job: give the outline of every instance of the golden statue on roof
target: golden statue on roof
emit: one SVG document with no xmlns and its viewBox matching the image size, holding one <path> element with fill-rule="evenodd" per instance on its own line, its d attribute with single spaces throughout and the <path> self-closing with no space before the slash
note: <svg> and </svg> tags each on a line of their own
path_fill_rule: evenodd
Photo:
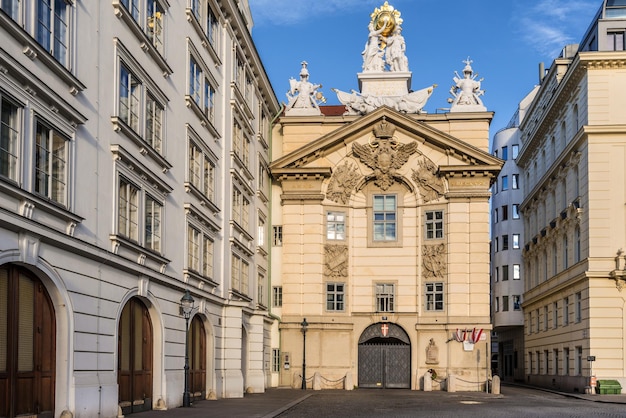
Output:
<svg viewBox="0 0 626 418">
<path fill-rule="evenodd" d="M 375 8 L 370 17 L 375 29 L 378 30 L 384 29 L 380 35 L 387 37 L 395 30 L 396 26 L 400 26 L 404 20 L 400 17 L 401 13 L 397 10 L 395 10 L 393 6 L 389 5 L 386 0 L 385 3 L 379 8 Z"/>
</svg>

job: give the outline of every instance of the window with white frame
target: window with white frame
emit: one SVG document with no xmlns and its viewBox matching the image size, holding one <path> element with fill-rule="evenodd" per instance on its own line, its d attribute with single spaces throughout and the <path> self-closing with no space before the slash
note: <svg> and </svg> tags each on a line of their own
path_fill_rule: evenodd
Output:
<svg viewBox="0 0 626 418">
<path fill-rule="evenodd" d="M 344 311 L 345 283 L 326 283 L 326 311 Z"/>
<path fill-rule="evenodd" d="M 266 227 L 265 220 L 264 216 L 259 216 L 258 218 L 257 231 L 257 246 L 264 248 L 266 244 L 265 238 L 266 232 Z"/>
<path fill-rule="evenodd" d="M 21 0 L 2 0 L 0 3 L 0 10 L 3 10 L 10 18 L 14 20 L 19 22 L 20 14 L 20 6 Z"/>
<path fill-rule="evenodd" d="M 512 174 L 511 181 L 512 179 L 512 186 L 511 184 L 512 189 L 519 189 L 519 174 Z"/>
<path fill-rule="evenodd" d="M 513 280 L 520 280 L 521 276 L 521 271 L 520 273 L 521 265 L 519 264 L 513 264 Z"/>
<path fill-rule="evenodd" d="M 345 212 L 335 211 L 327 211 L 327 240 L 345 240 L 346 236 L 345 235 L 346 225 Z"/>
<path fill-rule="evenodd" d="M 216 111 L 215 104 L 216 84 L 206 67 L 204 63 L 199 57 L 194 47 L 189 43 L 190 53 L 188 63 L 189 66 L 188 71 L 187 103 L 202 120 L 204 125 L 212 125 L 215 123 Z"/>
<path fill-rule="evenodd" d="M 520 234 L 513 234 L 512 237 L 512 248 L 515 249 L 520 249 Z"/>
<path fill-rule="evenodd" d="M 36 125 L 34 169 L 35 167 L 34 191 L 38 194 L 50 200 L 65 206 L 67 205 L 67 181 L 68 175 L 67 168 L 69 140 L 63 136 L 57 131 L 39 120 L 37 120 Z"/>
<path fill-rule="evenodd" d="M 376 292 L 376 312 L 394 312 L 395 286 L 394 284 L 384 283 L 378 283 L 375 288 Z"/>
<path fill-rule="evenodd" d="M 4 96 L 0 95 L 0 104 L 1 108 L 0 121 L 0 176 L 1 176 L 13 181 L 18 181 L 18 149 L 20 142 L 20 116 L 22 108 Z"/>
<path fill-rule="evenodd" d="M 273 229 L 273 235 L 272 242 L 273 246 L 282 246 L 283 236 L 283 229 L 282 225 L 275 225 L 271 228 Z"/>
<path fill-rule="evenodd" d="M 282 307 L 282 286 L 274 286 L 272 290 L 272 306 L 275 307 Z"/>
<path fill-rule="evenodd" d="M 373 195 L 373 241 L 397 241 L 397 195 L 393 194 L 388 195 Z"/>
<path fill-rule="evenodd" d="M 247 231 L 249 227 L 249 221 L 250 215 L 249 211 L 250 205 L 248 198 L 242 194 L 242 192 L 236 188 L 233 188 L 232 197 L 232 220 L 236 222 L 240 227 Z"/>
<path fill-rule="evenodd" d="M 147 248 L 159 253 L 161 252 L 161 233 L 162 211 L 162 205 L 157 201 L 148 195 L 146 195 L 144 217 L 144 246 Z"/>
<path fill-rule="evenodd" d="M 577 323 L 581 322 L 582 318 L 582 296 L 581 292 L 577 292 L 575 295 L 575 322 Z"/>
<path fill-rule="evenodd" d="M 233 253 L 231 256 L 231 288 L 235 291 L 239 293 L 244 295 L 248 295 L 249 289 L 249 263 L 238 255 Z"/>
<path fill-rule="evenodd" d="M 257 303 L 264 308 L 268 305 L 266 300 L 267 296 L 266 291 L 266 276 L 263 274 L 259 272 L 257 278 Z"/>
<path fill-rule="evenodd" d="M 519 151 L 519 145 L 517 144 L 513 144 L 512 147 L 512 158 L 515 159 L 518 157 Z"/>
<path fill-rule="evenodd" d="M 425 284 L 426 308 L 427 311 L 444 311 L 444 286 L 443 282 L 434 282 Z"/>
<path fill-rule="evenodd" d="M 188 224 L 187 229 L 187 238 L 188 242 L 187 255 L 187 268 L 192 271 L 210 280 L 214 279 L 214 242 L 210 234 L 197 225 Z"/>
<path fill-rule="evenodd" d="M 272 372 L 276 372 L 274 373 L 280 372 L 280 349 L 274 348 L 272 350 Z"/>
<path fill-rule="evenodd" d="M 439 239 L 443 238 L 444 231 L 443 222 L 443 211 L 438 210 L 436 211 L 426 211 L 425 215 L 426 239 Z"/>
<path fill-rule="evenodd" d="M 66 0 L 36 0 L 36 34 L 35 38 L 39 44 L 55 58 L 58 62 L 67 67 L 69 65 L 68 60 L 68 50 L 70 35 L 69 26 L 69 22 L 71 6 Z M 12 7 L 7 4 L 7 8 Z M 3 9 L 5 3 L 3 0 Z"/>
<path fill-rule="evenodd" d="M 209 150 L 199 146 L 195 139 L 190 137 L 189 140 L 189 162 L 188 181 L 193 187 L 197 191 L 205 198 L 212 202 L 215 202 L 215 163 L 213 162 L 214 156 Z"/>
<path fill-rule="evenodd" d="M 512 207 L 512 219 L 520 219 L 519 204 L 513 204 Z"/>
<path fill-rule="evenodd" d="M 155 84 L 150 80 L 141 67 L 120 44 L 118 50 L 121 55 L 119 65 L 119 79 L 117 105 L 117 116 L 114 120 L 115 126 L 129 137 L 142 145 L 146 144 L 148 149 L 153 150 L 154 156 L 163 154 L 165 106 L 166 99 Z"/>
<path fill-rule="evenodd" d="M 233 132 L 232 145 L 234 154 L 235 154 L 244 167 L 248 167 L 250 160 L 250 140 L 238 121 L 236 119 L 233 123 Z"/>
</svg>

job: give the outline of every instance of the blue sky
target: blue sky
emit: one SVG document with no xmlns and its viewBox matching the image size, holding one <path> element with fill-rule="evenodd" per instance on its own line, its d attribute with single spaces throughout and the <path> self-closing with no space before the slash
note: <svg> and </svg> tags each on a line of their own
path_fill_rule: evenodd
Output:
<svg viewBox="0 0 626 418">
<path fill-rule="evenodd" d="M 388 0 L 389 4 L 401 13 L 409 67 L 412 74 L 412 89 L 417 90 L 434 84 L 438 85 L 424 109 L 431 114 L 449 106 L 447 101 L 454 71 L 462 72 L 465 60 L 469 55 L 475 73 L 485 80 L 481 83 L 486 94 L 481 98 L 486 107 L 496 113 L 491 126 L 491 136 L 506 125 L 515 111 L 520 100 L 538 83 L 539 63 L 544 62 L 547 69 L 565 45 L 579 42 L 601 4 L 602 0 Z M 311 82 L 324 85 L 321 90 L 328 100 L 327 104 L 340 104 L 331 88 L 347 91 L 358 90 L 357 73 L 361 71 L 362 61 L 361 52 L 367 39 L 370 16 L 374 9 L 383 5 L 383 0 L 249 0 L 254 22 L 252 36 L 279 101 L 286 102 L 285 94 L 289 87 L 289 78 L 299 78 L 300 61 L 307 60 Z"/>
</svg>

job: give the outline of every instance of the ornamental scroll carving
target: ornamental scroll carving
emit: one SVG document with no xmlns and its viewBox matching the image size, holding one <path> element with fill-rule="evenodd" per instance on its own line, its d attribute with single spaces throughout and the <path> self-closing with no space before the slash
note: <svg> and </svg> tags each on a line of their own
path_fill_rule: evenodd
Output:
<svg viewBox="0 0 626 418">
<path fill-rule="evenodd" d="M 414 141 L 407 144 L 400 144 L 394 137 L 395 127 L 389 124 L 383 116 L 382 121 L 374 127 L 373 132 L 375 139 L 370 141 L 366 146 L 355 142 L 352 147 L 353 154 L 365 165 L 374 171 L 369 177 L 374 177 L 374 184 L 384 191 L 394 184 L 396 178 L 400 177 L 396 173 L 408 160 L 411 155 L 417 151 L 418 144 Z"/>
<path fill-rule="evenodd" d="M 327 191 L 326 196 L 328 199 L 338 203 L 344 204 L 348 203 L 353 190 L 354 190 L 360 178 L 357 168 L 346 161 L 343 165 L 339 166 L 334 172 L 330 180 Z"/>
<path fill-rule="evenodd" d="M 340 245 L 326 244 L 324 247 L 325 254 L 324 255 L 324 275 L 328 277 L 348 277 L 348 247 L 345 245 Z"/>
<path fill-rule="evenodd" d="M 442 243 L 443 244 L 422 246 L 423 270 L 424 278 L 443 278 L 447 271 L 446 264 L 446 245 Z"/>
<path fill-rule="evenodd" d="M 445 192 L 445 186 L 443 180 L 437 175 L 438 168 L 432 161 L 422 155 L 416 163 L 417 167 L 417 170 L 413 169 L 412 176 L 412 180 L 416 183 L 421 195 L 423 204 L 425 203 L 439 199 Z"/>
</svg>

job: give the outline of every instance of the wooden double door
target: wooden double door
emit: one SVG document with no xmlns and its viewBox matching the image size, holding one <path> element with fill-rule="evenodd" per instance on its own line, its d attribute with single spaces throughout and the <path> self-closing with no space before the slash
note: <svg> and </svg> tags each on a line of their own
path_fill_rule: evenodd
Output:
<svg viewBox="0 0 626 418">
<path fill-rule="evenodd" d="M 56 329 L 55 314 L 51 300 L 42 282 L 33 274 L 24 268 L 13 265 L 0 266 L 0 417 L 13 417 L 24 415 L 43 417 L 54 417 L 56 340 Z"/>
<path fill-rule="evenodd" d="M 144 303 L 138 298 L 131 298 L 123 309 L 119 324 L 118 343 L 118 373 L 119 405 L 123 414 L 146 411 L 152 409 L 153 371 L 153 330 L 148 310 Z"/>
</svg>

